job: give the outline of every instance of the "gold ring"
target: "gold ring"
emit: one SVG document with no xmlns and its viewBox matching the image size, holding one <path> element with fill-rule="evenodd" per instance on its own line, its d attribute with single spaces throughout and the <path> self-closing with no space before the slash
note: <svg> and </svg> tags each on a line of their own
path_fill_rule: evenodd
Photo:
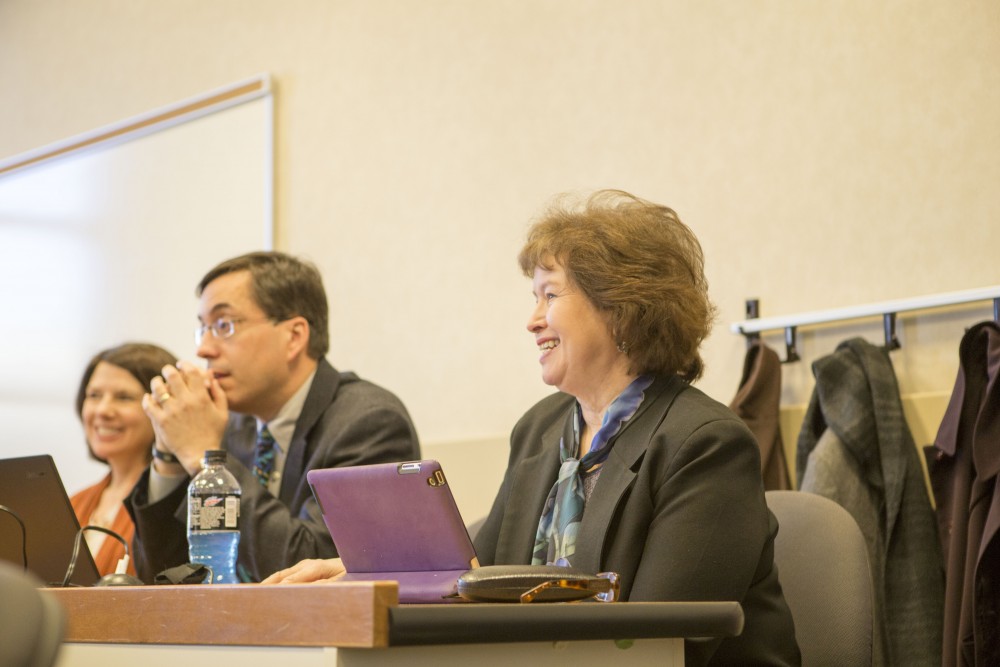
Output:
<svg viewBox="0 0 1000 667">
<path fill-rule="evenodd" d="M 157 401 L 161 406 L 173 397 L 168 392 L 164 392 L 163 394 L 157 397 Z"/>
</svg>

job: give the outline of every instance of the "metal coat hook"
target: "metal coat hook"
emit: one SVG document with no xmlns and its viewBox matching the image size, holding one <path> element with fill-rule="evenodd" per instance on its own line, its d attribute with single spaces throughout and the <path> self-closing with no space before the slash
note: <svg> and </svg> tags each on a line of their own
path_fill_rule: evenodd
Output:
<svg viewBox="0 0 1000 667">
<path fill-rule="evenodd" d="M 800 357 L 797 351 L 796 341 L 797 335 L 797 326 L 790 326 L 785 328 L 786 357 L 782 363 L 789 363 L 799 361 Z"/>
<path fill-rule="evenodd" d="M 752 299 L 747 299 L 745 302 L 745 311 L 746 319 L 756 319 L 760 317 L 759 312 L 760 304 L 759 299 L 756 298 Z M 761 336 L 759 332 L 752 332 L 750 333 L 745 333 L 746 342 L 748 347 L 752 345 L 755 341 L 759 340 Z"/>
<path fill-rule="evenodd" d="M 883 324 L 886 350 L 889 351 L 902 348 L 897 336 L 896 331 L 896 313 L 892 312 L 883 314 Z"/>
</svg>

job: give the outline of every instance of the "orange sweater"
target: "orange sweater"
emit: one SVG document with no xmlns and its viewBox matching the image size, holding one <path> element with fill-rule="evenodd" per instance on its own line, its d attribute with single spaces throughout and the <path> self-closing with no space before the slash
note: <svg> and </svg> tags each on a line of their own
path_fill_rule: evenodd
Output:
<svg viewBox="0 0 1000 667">
<path fill-rule="evenodd" d="M 71 503 L 80 525 L 85 527 L 90 521 L 91 517 L 99 502 L 102 492 L 109 486 L 111 479 L 110 474 L 101 481 L 73 495 L 71 499 Z M 109 534 L 94 557 L 95 563 L 101 576 L 114 573 L 118 562 L 125 554 L 125 550 L 122 544 Z M 109 528 L 123 538 L 131 546 L 134 533 L 134 525 L 123 503 L 119 509 L 112 524 Z M 135 577 L 135 569 L 131 560 L 126 571 Z"/>
</svg>

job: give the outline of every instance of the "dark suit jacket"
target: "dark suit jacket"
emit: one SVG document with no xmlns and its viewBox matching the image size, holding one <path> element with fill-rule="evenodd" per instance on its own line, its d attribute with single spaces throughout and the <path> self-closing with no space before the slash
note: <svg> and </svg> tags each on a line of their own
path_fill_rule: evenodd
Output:
<svg viewBox="0 0 1000 667">
<path fill-rule="evenodd" d="M 313 469 L 420 459 L 418 439 L 405 407 L 393 394 L 350 373 L 341 373 L 321 359 L 298 421 L 286 457 L 279 494 L 276 498 L 257 482 L 251 471 L 256 434 L 256 420 L 251 416 L 232 413 L 221 446 L 229 452 L 227 467 L 242 484 L 239 565 L 257 581 L 302 559 L 336 557 L 336 551 L 306 479 L 306 471 Z M 136 525 L 133 554 L 140 578 L 149 583 L 161 570 L 188 562 L 186 533 L 187 483 L 182 484 L 168 496 L 152 504 L 148 502 L 148 469 L 126 501 Z"/>
<path fill-rule="evenodd" d="M 1000 623 L 997 616 L 1000 605 L 1000 487 L 997 483 L 1000 472 L 1000 326 L 993 322 L 984 322 L 971 327 L 960 343 L 960 369 L 953 393 L 933 446 L 928 448 L 928 469 L 937 506 L 937 515 L 946 564 L 943 666 L 1000 665 Z"/>
<path fill-rule="evenodd" d="M 620 575 L 622 598 L 633 601 L 700 600 L 733 600 L 742 602 L 747 624 L 740 638 L 686 644 L 687 664 L 799 664 L 791 615 L 782 594 L 773 562 L 773 540 L 778 524 L 765 505 L 757 444 L 746 426 L 728 409 L 676 377 L 658 379 L 646 390 L 643 404 L 618 435 L 584 511 L 572 565 L 589 572 L 614 571 Z M 575 398 L 557 393 L 541 401 L 522 418 L 512 431 L 510 463 L 492 509 L 475 540 L 481 564 L 530 564 L 532 548 L 543 504 L 559 470 L 559 437 L 569 433 Z"/>
</svg>

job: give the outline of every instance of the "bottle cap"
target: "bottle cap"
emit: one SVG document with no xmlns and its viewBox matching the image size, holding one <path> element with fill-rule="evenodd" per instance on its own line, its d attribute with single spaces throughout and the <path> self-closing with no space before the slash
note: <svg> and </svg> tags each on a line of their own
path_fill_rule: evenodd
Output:
<svg viewBox="0 0 1000 667">
<path fill-rule="evenodd" d="M 225 464 L 227 456 L 227 452 L 224 450 L 206 450 L 203 461 L 204 465 L 217 464 Z"/>
</svg>

